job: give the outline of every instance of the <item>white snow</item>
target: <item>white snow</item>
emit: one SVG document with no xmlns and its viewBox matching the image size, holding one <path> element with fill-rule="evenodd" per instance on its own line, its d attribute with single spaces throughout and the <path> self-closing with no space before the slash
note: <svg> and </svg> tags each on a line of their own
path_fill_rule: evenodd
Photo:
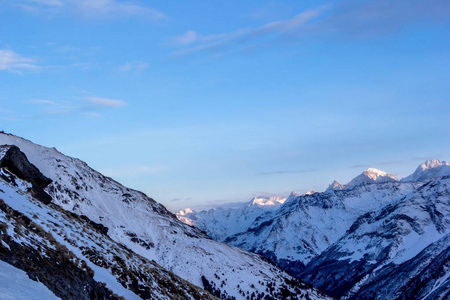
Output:
<svg viewBox="0 0 450 300">
<path fill-rule="evenodd" d="M 26 195 L 25 191 L 28 185 L 20 180 L 16 180 L 19 186 L 19 189 L 7 185 L 0 181 L 1 191 L 1 198 L 10 206 L 14 209 L 26 215 L 31 219 L 35 216 L 37 216 L 41 226 L 48 232 L 52 232 L 52 236 L 61 244 L 65 246 L 78 257 L 86 261 L 89 267 L 94 270 L 94 279 L 99 282 L 105 282 L 106 286 L 119 295 L 125 296 L 126 299 L 141 299 L 137 295 L 123 287 L 112 274 L 110 270 L 106 270 L 92 263 L 82 254 L 80 249 L 68 242 L 66 237 L 74 235 L 80 237 L 74 230 L 70 224 L 61 222 L 65 219 L 59 212 L 51 210 L 48 206 L 42 205 Z M 17 242 L 28 245 L 36 249 L 39 249 L 36 244 L 36 240 L 44 245 L 47 242 L 38 237 L 33 237 L 33 240 L 21 238 L 17 238 L 13 230 L 12 226 L 8 227 L 9 235 L 15 238 Z M 84 247 L 89 247 L 98 248 L 93 240 L 85 239 Z M 58 224 L 65 230 L 54 231 L 49 224 Z M 82 230 L 82 228 L 77 228 L 77 230 Z M 20 189 L 20 186 L 26 187 Z"/>
<path fill-rule="evenodd" d="M 254 197 L 250 202 L 243 203 L 239 206 L 234 208 L 224 208 L 220 207 L 198 212 L 187 208 L 181 211 L 176 214 L 178 219 L 186 224 L 194 226 L 204 231 L 215 240 L 222 241 L 227 237 L 240 232 L 246 231 L 249 227 L 257 218 L 266 213 L 274 210 L 278 208 L 286 201 L 286 197 L 261 197 Z"/>
<path fill-rule="evenodd" d="M 37 166 L 44 175 L 50 178 L 54 181 L 47 189 L 56 204 L 69 211 L 84 215 L 95 222 L 104 224 L 109 229 L 108 234 L 115 241 L 123 244 L 136 253 L 156 262 L 177 275 L 198 286 L 203 286 L 201 279 L 202 275 L 220 287 L 224 281 L 222 290 L 239 299 L 243 296 L 239 294 L 238 283 L 244 292 L 265 292 L 266 287 L 257 283 L 275 280 L 275 289 L 280 287 L 290 276 L 264 261 L 258 256 L 230 246 L 216 242 L 203 235 L 200 231 L 180 222 L 160 204 L 140 192 L 129 189 L 91 169 L 83 161 L 65 156 L 56 150 L 40 146 L 12 135 L 0 134 L 0 143 L 17 145 L 27 156 L 30 161 Z M 115 279 L 102 278 L 111 288 L 117 288 L 112 283 Z M 147 246 L 132 241 L 132 236 L 144 242 Z M 255 210 L 270 207 L 266 206 L 254 205 Z M 67 247 L 76 253 L 76 249 Z M 124 294 L 120 289 L 117 294 Z M 220 278 L 215 278 L 218 273 Z"/>
<path fill-rule="evenodd" d="M 402 179 L 403 182 L 416 181 L 422 181 L 433 178 L 437 177 L 448 176 L 450 175 L 450 163 L 445 161 L 441 161 L 436 159 L 432 159 L 427 161 L 422 164 L 416 169 L 414 173 Z"/>
<path fill-rule="evenodd" d="M 9 250 L 11 250 L 10 247 L 5 241 L 1 240 L 2 245 Z"/>
<path fill-rule="evenodd" d="M 25 272 L 3 261 L 0 261 L 0 300 L 28 300 L 32 299 L 37 300 L 47 300 L 60 299 L 53 294 L 44 284 L 31 280 Z"/>
<path fill-rule="evenodd" d="M 381 183 L 386 182 L 395 182 L 399 180 L 393 175 L 377 169 L 373 168 L 368 169 L 345 185 L 344 189 L 350 189 L 363 184 Z"/>
</svg>

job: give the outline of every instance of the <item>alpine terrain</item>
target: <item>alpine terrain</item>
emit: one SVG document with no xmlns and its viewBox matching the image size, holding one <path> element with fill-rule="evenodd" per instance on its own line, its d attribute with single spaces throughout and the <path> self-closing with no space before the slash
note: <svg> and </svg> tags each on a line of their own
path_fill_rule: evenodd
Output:
<svg viewBox="0 0 450 300">
<path fill-rule="evenodd" d="M 187 299 L 212 299 L 216 297 L 223 299 L 328 299 L 326 296 L 257 255 L 213 240 L 200 230 L 181 222 L 163 206 L 142 193 L 128 188 L 92 169 L 82 161 L 64 155 L 53 148 L 47 148 L 10 134 L 0 133 L 0 178 L 0 261 L 13 273 L 11 286 L 31 286 L 42 299 L 51 299 L 49 293 L 63 299 Z M 14 292 L 0 285 L 0 290 L 14 297 Z M 29 284 L 30 279 L 37 284 Z"/>
<path fill-rule="evenodd" d="M 291 194 L 282 205 L 252 216 L 253 221 L 248 220 L 247 206 L 230 211 L 214 210 L 199 212 L 185 210 L 177 214 L 179 219 L 198 227 L 212 236 L 227 243 L 264 256 L 290 273 L 312 284 L 320 290 L 333 297 L 346 299 L 447 299 L 450 295 L 450 164 L 444 161 L 430 160 L 420 165 L 413 174 L 400 180 L 391 174 L 371 168 L 356 177 L 347 184 L 341 184 L 335 181 L 323 192 L 314 192 L 301 195 Z M 239 232 L 217 223 L 227 219 L 229 215 L 246 217 L 242 221 L 235 218 L 233 222 L 243 224 Z"/>
</svg>

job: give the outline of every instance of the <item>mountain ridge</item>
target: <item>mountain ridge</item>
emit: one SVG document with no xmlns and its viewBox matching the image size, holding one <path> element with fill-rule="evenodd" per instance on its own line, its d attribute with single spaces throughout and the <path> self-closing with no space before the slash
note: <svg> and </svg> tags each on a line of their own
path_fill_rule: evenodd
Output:
<svg viewBox="0 0 450 300">
<path fill-rule="evenodd" d="M 225 242 L 262 255 L 291 273 L 309 282 L 331 296 L 344 299 L 351 298 L 366 298 L 385 299 L 386 295 L 411 295 L 411 291 L 403 290 L 401 285 L 391 285 L 391 291 L 378 287 L 377 282 L 396 282 L 395 269 L 412 281 L 399 280 L 427 298 L 433 295 L 439 299 L 450 293 L 450 285 L 443 284 L 442 278 L 450 277 L 450 270 L 446 256 L 440 253 L 447 253 L 449 245 L 437 242 L 450 232 L 450 169 L 439 169 L 438 176 L 428 170 L 448 164 L 435 160 L 420 164 L 419 169 L 433 175 L 426 178 L 417 177 L 418 181 L 399 180 L 390 174 L 379 170 L 369 169 L 352 180 L 353 184 L 341 185 L 335 181 L 325 192 L 299 195 L 294 195 L 280 207 L 257 217 L 247 230 L 229 235 L 224 240 Z M 420 258 L 424 250 L 429 248 L 427 255 L 437 258 L 433 261 L 434 267 L 423 262 Z M 427 270 L 444 274 L 421 277 L 420 270 Z M 204 219 L 201 229 L 207 229 L 209 223 Z M 387 224 L 385 227 L 376 224 Z"/>
<path fill-rule="evenodd" d="M 79 216 L 85 216 L 95 223 L 107 228 L 107 235 L 116 243 L 124 245 L 133 252 L 147 259 L 156 261 L 161 266 L 193 284 L 204 288 L 214 295 L 227 299 L 241 299 L 249 295 L 272 298 L 289 295 L 294 298 L 300 298 L 308 293 L 313 299 L 323 299 L 328 298 L 316 291 L 310 286 L 292 277 L 280 269 L 265 261 L 257 255 L 249 253 L 237 248 L 215 242 L 198 229 L 182 223 L 163 206 L 141 192 L 127 188 L 110 178 L 98 173 L 81 160 L 65 156 L 54 148 L 43 147 L 13 135 L 2 133 L 0 137 L 0 144 L 16 145 L 44 175 L 53 181 L 44 189 L 52 198 L 52 205 L 57 205 L 64 210 Z"/>
</svg>

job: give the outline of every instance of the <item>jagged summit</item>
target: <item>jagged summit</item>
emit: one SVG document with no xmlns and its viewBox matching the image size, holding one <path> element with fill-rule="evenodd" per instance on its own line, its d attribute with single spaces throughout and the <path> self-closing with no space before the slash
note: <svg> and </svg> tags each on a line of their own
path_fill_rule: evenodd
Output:
<svg viewBox="0 0 450 300">
<path fill-rule="evenodd" d="M 389 182 L 395 182 L 399 180 L 393 175 L 389 173 L 373 168 L 370 168 L 365 171 L 353 179 L 347 184 L 345 185 L 345 189 L 350 189 L 356 186 L 358 186 L 364 184 L 380 183 Z"/>
<path fill-rule="evenodd" d="M 287 198 L 281 197 L 275 197 L 277 196 L 267 197 L 262 196 L 258 197 L 254 197 L 251 201 L 249 205 L 250 206 L 255 206 L 253 205 L 262 206 L 278 206 L 284 203 L 286 199 Z"/>
<path fill-rule="evenodd" d="M 335 180 L 331 183 L 330 183 L 326 191 L 333 190 L 342 190 L 344 189 L 344 185 L 341 184 Z"/>
<path fill-rule="evenodd" d="M 432 159 L 425 162 L 418 166 L 414 173 L 406 177 L 401 180 L 403 182 L 417 181 L 421 181 L 429 179 L 436 177 L 446 176 L 450 175 L 450 163 L 445 161 L 441 161 L 437 159 Z"/>
<path fill-rule="evenodd" d="M 331 183 L 329 185 L 326 191 L 330 191 L 343 190 L 351 189 L 357 186 L 365 184 L 381 183 L 388 182 L 396 182 L 399 180 L 395 176 L 389 173 L 379 170 L 375 168 L 369 168 L 346 184 L 341 184 L 335 180 Z"/>
</svg>

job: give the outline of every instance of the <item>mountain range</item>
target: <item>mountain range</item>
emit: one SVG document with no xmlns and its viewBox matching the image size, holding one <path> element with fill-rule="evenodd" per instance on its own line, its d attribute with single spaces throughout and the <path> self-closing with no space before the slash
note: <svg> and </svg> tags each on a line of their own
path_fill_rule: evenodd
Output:
<svg viewBox="0 0 450 300">
<path fill-rule="evenodd" d="M 239 208 L 227 209 L 215 209 L 197 212 L 190 210 L 181 211 L 177 215 L 180 220 L 198 227 L 212 237 L 231 245 L 262 255 L 291 274 L 310 283 L 323 292 L 335 298 L 348 299 L 445 299 L 450 296 L 450 164 L 444 161 L 429 160 L 418 167 L 413 174 L 400 180 L 391 174 L 372 168 L 368 169 L 345 185 L 335 181 L 323 192 L 311 192 L 301 195 L 293 193 L 282 203 L 270 206 L 256 206 L 251 202 Z"/>
<path fill-rule="evenodd" d="M 78 159 L 66 156 L 55 149 L 38 145 L 19 137 L 1 132 L 0 137 L 0 178 L 0 259 L 20 278 L 23 270 L 30 279 L 41 283 L 37 290 L 44 294 L 50 292 L 62 299 L 179 299 L 285 299 L 329 299 L 325 295 L 257 255 L 214 240 L 197 228 L 184 224 L 163 206 L 143 193 L 126 187 L 92 169 L 85 163 Z M 28 283 L 17 282 L 19 287 Z"/>
<path fill-rule="evenodd" d="M 8 281 L 0 284 L 0 293 L 13 299 L 33 295 L 34 299 L 318 299 L 338 298 L 343 299 L 447 299 L 450 295 L 450 163 L 432 159 L 420 165 L 411 175 L 399 180 L 391 174 L 370 168 L 346 184 L 334 182 L 323 192 L 292 193 L 287 197 L 257 197 L 239 207 L 214 209 L 198 212 L 186 209 L 174 215 L 163 206 L 143 193 L 126 187 L 94 170 L 81 160 L 64 155 L 54 148 L 41 146 L 19 137 L 1 132 L 0 138 L 0 277 Z"/>
</svg>

